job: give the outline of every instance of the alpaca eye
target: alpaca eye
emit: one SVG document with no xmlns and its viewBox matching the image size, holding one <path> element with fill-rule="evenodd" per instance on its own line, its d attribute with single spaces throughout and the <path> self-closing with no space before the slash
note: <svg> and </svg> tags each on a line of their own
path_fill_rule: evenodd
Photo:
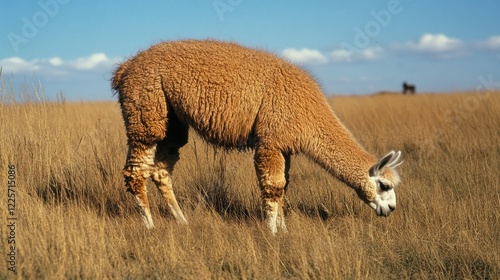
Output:
<svg viewBox="0 0 500 280">
<path fill-rule="evenodd" d="M 387 191 L 391 189 L 391 187 L 389 185 L 379 182 L 379 186 L 382 192 L 383 191 Z"/>
</svg>

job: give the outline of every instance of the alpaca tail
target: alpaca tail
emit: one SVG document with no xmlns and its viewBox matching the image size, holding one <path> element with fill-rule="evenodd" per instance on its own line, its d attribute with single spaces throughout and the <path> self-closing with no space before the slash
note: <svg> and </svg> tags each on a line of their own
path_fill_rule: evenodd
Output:
<svg viewBox="0 0 500 280">
<path fill-rule="evenodd" d="M 125 79 L 124 77 L 128 69 L 128 67 L 130 63 L 130 61 L 125 61 L 118 66 L 114 72 L 114 74 L 112 80 L 112 88 L 114 91 L 114 95 L 118 94 L 121 90 L 123 83 Z"/>
<path fill-rule="evenodd" d="M 150 76 L 152 77 L 131 74 L 134 70 L 133 65 L 130 60 L 123 63 L 115 70 L 112 82 L 112 88 L 118 96 L 118 100 L 120 104 L 129 142 L 129 144 L 136 146 L 144 145 L 148 146 L 160 141 L 166 137 L 167 119 L 167 100 L 162 85 L 160 76 Z"/>
</svg>

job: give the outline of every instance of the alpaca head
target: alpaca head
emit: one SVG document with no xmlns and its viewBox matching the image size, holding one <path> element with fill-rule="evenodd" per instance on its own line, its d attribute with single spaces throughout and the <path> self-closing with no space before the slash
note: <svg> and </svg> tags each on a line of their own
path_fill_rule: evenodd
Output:
<svg viewBox="0 0 500 280">
<path fill-rule="evenodd" d="M 403 162 L 400 160 L 401 154 L 400 150 L 397 152 L 391 151 L 369 169 L 370 182 L 373 188 L 375 188 L 376 192 L 374 199 L 367 201 L 368 205 L 374 209 L 378 216 L 388 216 L 396 207 L 396 195 L 394 189 L 399 183 L 400 179 L 395 167 L 399 166 Z"/>
</svg>

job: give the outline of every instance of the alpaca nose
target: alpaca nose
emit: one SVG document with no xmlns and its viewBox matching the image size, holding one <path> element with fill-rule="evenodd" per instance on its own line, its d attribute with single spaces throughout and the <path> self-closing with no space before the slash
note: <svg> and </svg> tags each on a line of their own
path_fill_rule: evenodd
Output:
<svg viewBox="0 0 500 280">
<path fill-rule="evenodd" d="M 391 212 L 395 210 L 396 206 L 394 205 L 388 205 L 386 206 L 378 206 L 376 210 L 377 215 L 380 216 L 388 217 L 391 213 Z"/>
<path fill-rule="evenodd" d="M 388 217 L 390 215 L 392 211 L 387 209 L 384 211 L 382 211 L 382 214 L 384 217 Z"/>
</svg>

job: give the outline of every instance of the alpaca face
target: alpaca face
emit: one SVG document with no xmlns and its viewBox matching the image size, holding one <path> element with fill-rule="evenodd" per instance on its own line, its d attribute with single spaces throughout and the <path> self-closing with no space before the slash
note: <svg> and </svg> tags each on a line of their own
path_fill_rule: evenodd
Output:
<svg viewBox="0 0 500 280">
<path fill-rule="evenodd" d="M 396 206 L 396 195 L 394 190 L 394 186 L 386 180 L 382 178 L 377 178 L 372 180 L 376 187 L 377 193 L 374 200 L 368 203 L 371 208 L 373 208 L 378 216 L 383 216 L 387 217 L 391 212 L 395 210 Z"/>
<path fill-rule="evenodd" d="M 375 210 L 377 215 L 387 217 L 396 207 L 396 195 L 394 189 L 399 183 L 400 179 L 398 174 L 394 169 L 403 162 L 400 161 L 401 153 L 392 151 L 385 156 L 370 169 L 369 173 L 372 184 L 376 190 L 376 194 L 373 200 L 368 202 L 368 205 Z"/>
</svg>

